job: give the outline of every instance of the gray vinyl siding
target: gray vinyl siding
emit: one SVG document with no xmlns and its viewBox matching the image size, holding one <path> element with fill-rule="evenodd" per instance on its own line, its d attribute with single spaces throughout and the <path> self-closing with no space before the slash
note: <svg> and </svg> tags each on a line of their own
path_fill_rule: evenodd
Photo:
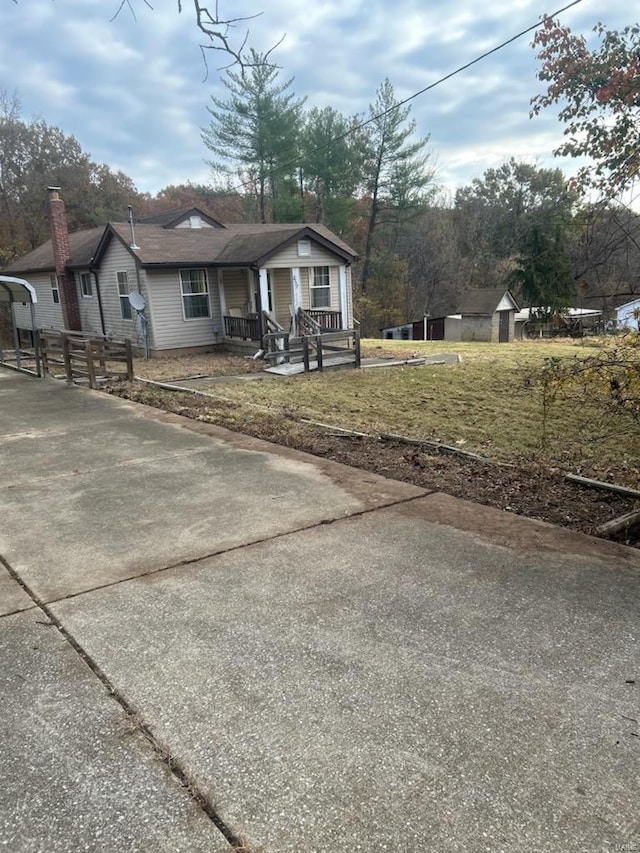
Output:
<svg viewBox="0 0 640 853">
<path fill-rule="evenodd" d="M 225 269 L 223 272 L 223 282 L 226 306 L 227 310 L 233 308 L 239 308 L 244 314 L 249 310 L 250 302 L 248 279 L 248 274 L 246 268 L 241 269 Z"/>
<path fill-rule="evenodd" d="M 291 273 L 290 269 L 275 269 L 272 274 L 272 293 L 273 307 L 276 321 L 286 330 L 288 330 L 291 322 L 291 311 L 290 307 L 292 302 Z"/>
<path fill-rule="evenodd" d="M 61 305 L 53 303 L 53 298 L 50 281 L 50 273 L 40 273 L 26 276 L 25 280 L 35 288 L 38 301 L 35 305 L 36 324 L 38 328 L 59 329 L 63 328 L 63 322 Z M 14 311 L 15 321 L 18 328 L 31 329 L 31 313 L 30 306 L 19 303 L 14 303 Z"/>
<path fill-rule="evenodd" d="M 297 241 L 287 247 L 279 253 L 271 257 L 263 264 L 264 268 L 268 268 L 285 267 L 289 268 L 317 266 L 338 265 L 344 262 L 337 256 L 328 250 L 311 241 L 311 255 L 298 256 Z"/>
<path fill-rule="evenodd" d="M 95 275 L 90 272 L 92 295 L 88 297 L 83 296 L 80 281 L 81 273 L 88 273 L 88 270 L 82 270 L 74 273 L 81 324 L 82 331 L 91 334 L 102 335 L 98 295 Z"/>
<path fill-rule="evenodd" d="M 113 239 L 109 245 L 103 258 L 98 275 L 106 332 L 118 339 L 129 338 L 137 345 L 141 345 L 134 320 L 136 311 L 132 311 L 132 320 L 127 320 L 122 317 L 117 279 L 117 272 L 127 272 L 129 292 L 141 292 L 148 304 L 148 297 L 144 287 L 143 274 L 140 275 L 140 286 L 136 272 L 136 260 L 129 250 L 118 240 Z"/>
<path fill-rule="evenodd" d="M 157 350 L 210 345 L 215 342 L 215 332 L 222 332 L 222 324 L 217 283 L 217 270 L 206 268 L 211 317 L 184 320 L 179 267 L 175 269 L 158 271 L 153 270 L 147 271 L 146 278 L 150 323 L 153 327 L 152 347 Z"/>
</svg>

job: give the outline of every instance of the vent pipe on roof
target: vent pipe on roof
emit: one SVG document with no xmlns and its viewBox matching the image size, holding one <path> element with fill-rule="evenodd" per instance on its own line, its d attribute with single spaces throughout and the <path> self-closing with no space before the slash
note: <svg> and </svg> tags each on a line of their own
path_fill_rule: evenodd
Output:
<svg viewBox="0 0 640 853">
<path fill-rule="evenodd" d="M 134 226 L 133 207 L 130 205 L 128 205 L 128 220 L 130 228 L 130 233 L 131 241 L 129 245 L 132 250 L 137 250 L 140 248 L 136 243 L 135 239 Z"/>
</svg>

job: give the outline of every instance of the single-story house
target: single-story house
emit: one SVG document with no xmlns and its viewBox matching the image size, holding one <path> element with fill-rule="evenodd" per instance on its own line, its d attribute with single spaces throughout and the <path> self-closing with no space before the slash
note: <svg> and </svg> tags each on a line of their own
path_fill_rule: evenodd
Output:
<svg viewBox="0 0 640 853">
<path fill-rule="evenodd" d="M 458 307 L 458 312 L 461 316 L 461 341 L 510 342 L 514 340 L 515 328 L 515 315 L 520 309 L 515 299 L 510 291 L 497 288 L 477 288 L 469 291 L 462 297 Z"/>
<path fill-rule="evenodd" d="M 50 240 L 8 266 L 3 272 L 29 280 L 37 292 L 36 327 L 72 330 L 133 340 L 141 347 L 145 330 L 150 354 L 182 353 L 219 344 L 243 343 L 258 350 L 268 321 L 271 328 L 294 329 L 299 308 L 326 330 L 353 329 L 351 265 L 358 257 L 353 249 L 321 224 L 223 224 L 196 207 L 135 221 L 117 222 L 74 233 L 68 231 L 64 204 L 56 188 L 49 188 Z M 32 324 L 28 306 L 14 306 L 17 327 L 30 331 Z"/>
<path fill-rule="evenodd" d="M 616 313 L 616 328 L 622 330 L 627 329 L 636 330 L 640 330 L 640 297 L 619 306 L 615 309 Z"/>
</svg>

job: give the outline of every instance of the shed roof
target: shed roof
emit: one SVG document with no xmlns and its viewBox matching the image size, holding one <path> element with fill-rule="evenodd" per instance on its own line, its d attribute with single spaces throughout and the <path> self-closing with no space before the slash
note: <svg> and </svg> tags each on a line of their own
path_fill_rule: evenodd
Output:
<svg viewBox="0 0 640 853">
<path fill-rule="evenodd" d="M 505 308 L 500 310 L 511 310 L 518 311 L 519 307 L 515 299 L 509 290 L 505 290 L 501 288 L 479 288 L 468 291 L 462 298 L 458 306 L 458 313 L 465 315 L 492 315 L 498 310 L 501 303 L 505 300 Z"/>
<path fill-rule="evenodd" d="M 640 295 L 634 299 L 630 301 L 617 306 L 616 310 L 618 311 L 622 309 L 626 309 L 632 306 L 640 305 Z"/>
</svg>

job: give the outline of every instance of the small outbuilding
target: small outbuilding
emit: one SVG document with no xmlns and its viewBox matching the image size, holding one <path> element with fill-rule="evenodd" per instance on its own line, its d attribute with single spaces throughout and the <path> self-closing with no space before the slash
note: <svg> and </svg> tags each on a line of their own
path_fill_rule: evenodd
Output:
<svg viewBox="0 0 640 853">
<path fill-rule="evenodd" d="M 457 313 L 461 314 L 461 341 L 500 342 L 510 342 L 514 340 L 515 332 L 515 315 L 520 309 L 515 299 L 509 290 L 490 288 L 479 288 L 467 292 L 461 299 Z"/>
<path fill-rule="evenodd" d="M 423 340 L 434 341 L 438 340 L 459 341 L 462 319 L 459 314 L 439 317 L 431 317 L 425 316 L 421 319 L 400 325 L 381 329 L 381 335 L 382 339 L 409 340 Z"/>
<path fill-rule="evenodd" d="M 616 327 L 621 330 L 640 330 L 640 298 L 639 297 L 616 308 Z"/>
</svg>

